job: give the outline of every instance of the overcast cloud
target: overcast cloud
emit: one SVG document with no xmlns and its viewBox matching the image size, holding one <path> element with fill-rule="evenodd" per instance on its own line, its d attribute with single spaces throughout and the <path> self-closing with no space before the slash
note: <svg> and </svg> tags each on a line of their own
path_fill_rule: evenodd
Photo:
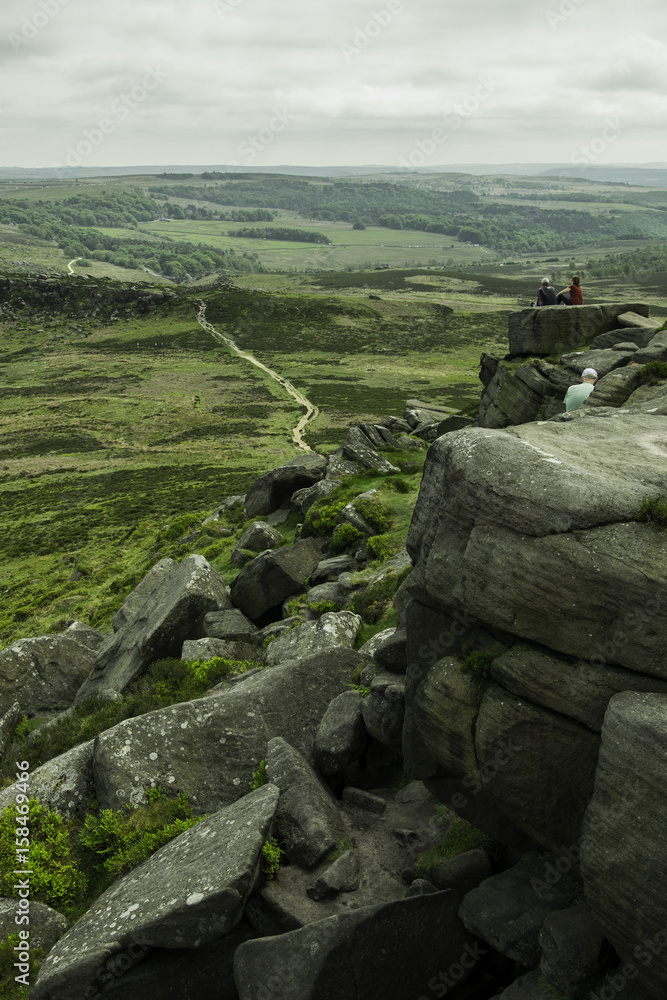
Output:
<svg viewBox="0 0 667 1000">
<path fill-rule="evenodd" d="M 425 167 L 451 163 L 553 162 L 642 163 L 667 160 L 664 136 L 667 113 L 667 6 L 660 0 L 519 0 L 198 0 L 115 0 L 3 0 L 0 16 L 0 166 L 191 164 L 379 164 Z"/>
</svg>

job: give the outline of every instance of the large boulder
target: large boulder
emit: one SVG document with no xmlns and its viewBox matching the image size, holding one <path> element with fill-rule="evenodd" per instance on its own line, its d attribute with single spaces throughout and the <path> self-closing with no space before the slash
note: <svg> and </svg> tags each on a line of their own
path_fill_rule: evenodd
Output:
<svg viewBox="0 0 667 1000">
<path fill-rule="evenodd" d="M 667 879 L 667 854 L 664 849 L 664 832 L 667 825 L 667 800 L 664 793 L 664 764 L 667 753 L 667 694 L 624 692 L 611 698 L 602 729 L 602 741 L 594 793 L 585 817 L 581 851 L 581 868 L 586 897 L 595 918 L 622 960 L 635 965 L 640 986 L 652 1000 L 663 1000 L 667 979 L 667 932 L 665 924 L 664 886 Z"/>
<path fill-rule="evenodd" d="M 34 949 L 38 948 L 48 951 L 69 928 L 69 921 L 62 914 L 48 906 L 35 900 L 30 900 L 29 921 L 30 947 Z M 1 897 L 0 902 L 0 941 L 4 941 L 8 936 L 17 934 L 18 929 L 28 930 L 27 926 L 20 929 L 16 922 L 17 912 L 17 899 L 13 898 Z"/>
<path fill-rule="evenodd" d="M 646 347 L 638 351 L 634 356 L 634 361 L 638 364 L 642 364 L 653 361 L 664 362 L 667 360 L 667 330 L 663 330 L 652 338 Z"/>
<path fill-rule="evenodd" d="M 246 791 L 266 751 L 267 740 L 279 735 L 309 759 L 313 758 L 316 731 L 331 700 L 346 689 L 363 658 L 356 652 L 339 648 L 256 672 L 224 691 L 129 719 L 100 734 L 95 743 L 94 774 L 99 804 L 105 808 L 120 808 L 127 802 L 145 802 L 145 788 L 160 785 L 174 794 L 186 791 L 196 814 L 212 810 L 239 799 Z"/>
<path fill-rule="evenodd" d="M 362 695 L 357 691 L 349 690 L 339 695 L 331 701 L 321 721 L 316 734 L 314 759 L 317 769 L 324 775 L 338 774 L 359 757 L 365 746 L 367 739 L 361 711 Z"/>
<path fill-rule="evenodd" d="M 265 994 L 276 1000 L 373 1000 L 379 997 L 411 997 L 420 995 L 432 979 L 441 990 L 450 969 L 456 982 L 464 981 L 483 953 L 466 933 L 456 914 L 458 898 L 453 892 L 439 892 L 377 906 L 368 906 L 320 920 L 288 933 L 247 942 L 238 949 L 234 963 L 235 977 L 240 1000 L 257 1000 Z"/>
<path fill-rule="evenodd" d="M 60 939 L 43 964 L 31 996 L 37 1000 L 84 1000 L 104 973 L 105 966 L 133 946 L 142 949 L 200 947 L 230 931 L 241 919 L 244 906 L 258 879 L 262 845 L 269 835 L 278 799 L 278 791 L 273 785 L 266 785 L 216 813 L 168 843 L 135 869 L 120 879 L 100 897 L 66 935 Z"/>
<path fill-rule="evenodd" d="M 342 448 L 342 456 L 360 464 L 365 467 L 380 472 L 396 472 L 401 470 L 379 454 L 374 444 L 359 426 L 353 426 L 349 430 Z"/>
<path fill-rule="evenodd" d="M 524 423 L 537 419 L 546 419 L 564 410 L 563 395 L 566 388 L 577 380 L 573 373 L 568 373 L 564 390 L 560 381 L 556 384 L 541 371 L 534 362 L 526 362 L 513 371 L 502 363 L 497 366 L 495 373 L 486 386 L 480 402 L 478 420 L 479 426 L 495 428 Z"/>
<path fill-rule="evenodd" d="M 113 617 L 112 622 L 113 630 L 117 631 L 129 623 L 141 609 L 151 595 L 170 574 L 172 574 L 177 564 L 172 558 L 165 558 L 156 563 L 129 594 L 125 598 L 120 608 Z"/>
<path fill-rule="evenodd" d="M 89 740 L 46 762 L 31 773 L 29 790 L 31 795 L 39 799 L 42 804 L 59 813 L 67 820 L 76 815 L 80 817 L 85 814 L 95 796 L 92 768 L 93 750 L 94 740 Z M 15 803 L 18 790 L 17 784 L 13 784 L 0 792 L 0 811 Z"/>
<path fill-rule="evenodd" d="M 311 452 L 298 455 L 284 465 L 265 474 L 254 482 L 245 497 L 245 511 L 248 519 L 258 516 L 266 515 L 286 504 L 297 490 L 312 486 L 324 477 L 327 469 L 327 459 L 323 456 Z"/>
<path fill-rule="evenodd" d="M 597 373 L 599 380 L 614 370 L 627 366 L 629 362 L 633 360 L 636 350 L 619 350 L 614 348 L 605 350 L 593 350 L 564 354 L 561 358 L 561 363 L 579 377 L 587 367 L 593 368 Z"/>
<path fill-rule="evenodd" d="M 66 707 L 73 701 L 79 688 L 90 672 L 96 660 L 97 652 L 104 637 L 97 630 L 80 631 L 75 624 L 60 633 L 19 640 L 4 649 L 0 654 L 0 713 L 4 714 L 15 702 L 19 703 L 23 712 L 33 715 L 45 710 Z"/>
<path fill-rule="evenodd" d="M 539 943 L 540 930 L 549 914 L 568 906 L 581 895 L 581 883 L 571 870 L 556 864 L 561 859 L 546 854 L 528 853 L 513 867 L 484 881 L 465 896 L 460 907 L 459 914 L 468 930 L 485 941 L 498 952 L 529 968 L 533 967 L 540 961 L 541 951 Z"/>
<path fill-rule="evenodd" d="M 667 677 L 663 653 L 667 639 L 667 623 L 656 612 L 667 596 L 664 567 L 667 556 L 667 539 L 654 527 L 633 520 L 645 496 L 667 493 L 667 456 L 659 444 L 667 430 L 664 416 L 614 412 L 605 419 L 602 436 L 599 421 L 587 419 L 566 423 L 527 424 L 500 431 L 477 428 L 460 430 L 437 440 L 431 448 L 406 544 L 415 564 L 409 588 L 425 604 L 469 614 L 494 627 L 584 659 L 602 655 L 613 664 L 660 677 Z"/>
<path fill-rule="evenodd" d="M 107 639 L 100 650 L 90 675 L 77 692 L 77 701 L 96 694 L 104 689 L 122 692 L 156 659 L 172 656 L 179 657 L 184 640 L 203 636 L 203 621 L 207 612 L 231 608 L 231 603 L 223 580 L 201 555 L 192 555 L 170 569 L 161 579 L 139 611 L 116 633 Z"/>
<path fill-rule="evenodd" d="M 289 862 L 303 868 L 311 868 L 329 852 L 336 849 L 340 845 L 345 833 L 339 810 L 330 791 L 325 787 L 301 754 L 293 748 L 281 737 L 275 737 L 267 744 L 266 759 L 266 773 L 268 781 L 280 788 L 280 797 L 276 814 L 285 851 Z"/>
<path fill-rule="evenodd" d="M 349 611 L 323 613 L 319 619 L 305 623 L 287 632 L 272 642 L 268 647 L 265 654 L 266 662 L 270 665 L 328 650 L 342 647 L 352 649 L 362 623 L 361 617 Z"/>
<path fill-rule="evenodd" d="M 260 619 L 267 611 L 277 607 L 288 597 L 300 590 L 321 559 L 321 551 L 316 539 L 309 538 L 298 541 L 292 546 L 261 553 L 250 564 L 240 571 L 231 584 L 231 597 L 233 604 L 253 621 Z"/>
<path fill-rule="evenodd" d="M 531 308 L 510 314 L 508 322 L 509 344 L 509 353 L 513 355 L 544 355 L 559 354 L 578 347 L 600 334 L 617 328 L 619 315 L 630 311 L 648 318 L 649 310 L 645 304 L 614 304 L 563 307 L 562 306 Z"/>
<path fill-rule="evenodd" d="M 5 750 L 11 741 L 15 730 L 18 723 L 21 718 L 21 709 L 18 702 L 14 702 L 4 713 L 0 719 L 0 761 Z"/>
<path fill-rule="evenodd" d="M 233 548 L 230 558 L 231 565 L 242 566 L 251 558 L 244 555 L 245 551 L 258 552 L 277 547 L 282 541 L 282 536 L 278 529 L 264 522 L 254 521 L 246 530 Z"/>
</svg>

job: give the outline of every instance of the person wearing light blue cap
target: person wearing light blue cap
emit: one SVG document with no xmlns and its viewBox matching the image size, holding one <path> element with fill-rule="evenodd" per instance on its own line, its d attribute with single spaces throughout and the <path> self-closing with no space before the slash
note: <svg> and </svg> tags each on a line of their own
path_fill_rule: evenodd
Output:
<svg viewBox="0 0 667 1000">
<path fill-rule="evenodd" d="M 580 384 L 569 387 L 565 395 L 565 402 L 566 412 L 570 412 L 579 408 L 593 391 L 598 377 L 595 369 L 591 368 L 587 368 L 582 372 Z"/>
</svg>

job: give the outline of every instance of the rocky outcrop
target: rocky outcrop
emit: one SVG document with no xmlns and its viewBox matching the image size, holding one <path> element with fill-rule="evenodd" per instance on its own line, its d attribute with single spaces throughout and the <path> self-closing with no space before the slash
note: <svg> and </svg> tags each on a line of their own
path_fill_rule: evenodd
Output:
<svg viewBox="0 0 667 1000">
<path fill-rule="evenodd" d="M 93 748 L 93 740 L 89 740 L 54 758 L 32 772 L 30 778 L 30 795 L 38 798 L 40 802 L 59 813 L 66 819 L 76 816 L 82 817 L 90 807 L 95 795 L 92 770 Z M 20 789 L 14 783 L 0 792 L 0 811 L 16 802 L 16 796 Z"/>
<path fill-rule="evenodd" d="M 362 623 L 361 617 L 349 611 L 325 613 L 315 621 L 305 623 L 289 631 L 272 642 L 266 652 L 266 662 L 270 665 L 336 648 L 352 648 Z"/>
<path fill-rule="evenodd" d="M 618 694 L 610 701 L 602 730 L 602 744 L 593 795 L 585 818 L 581 851 L 581 868 L 587 900 L 595 918 L 621 958 L 637 967 L 642 986 L 653 1000 L 664 997 L 667 978 L 667 932 L 665 927 L 664 886 L 667 875 L 667 857 L 661 847 L 667 818 L 667 805 L 664 788 L 664 762 L 667 751 L 667 694 L 624 692 Z"/>
<path fill-rule="evenodd" d="M 619 326 L 619 317 L 625 313 L 633 312 L 647 318 L 650 312 L 645 304 L 613 304 L 601 305 L 562 306 L 531 308 L 510 314 L 508 323 L 509 329 L 509 350 L 511 355 L 541 355 L 560 354 Z"/>
</svg>

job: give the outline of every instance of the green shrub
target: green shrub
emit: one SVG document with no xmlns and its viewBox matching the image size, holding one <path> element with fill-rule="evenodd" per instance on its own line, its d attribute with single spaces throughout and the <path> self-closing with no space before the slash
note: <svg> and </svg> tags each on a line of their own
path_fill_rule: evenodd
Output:
<svg viewBox="0 0 667 1000">
<path fill-rule="evenodd" d="M 15 741 L 19 741 L 25 738 L 30 733 L 30 726 L 28 717 L 24 714 L 19 721 L 14 731 L 13 738 Z"/>
<path fill-rule="evenodd" d="M 175 541 L 187 534 L 194 528 L 199 526 L 206 514 L 191 513 L 191 514 L 180 515 L 172 520 L 169 525 L 158 534 L 157 541 Z"/>
<path fill-rule="evenodd" d="M 349 603 L 349 609 L 360 615 L 364 622 L 371 625 L 379 621 L 389 608 L 398 587 L 411 570 L 407 567 L 399 574 L 393 572 L 389 573 L 380 581 L 359 592 L 354 594 Z"/>
<path fill-rule="evenodd" d="M 157 787 L 147 791 L 148 806 L 127 806 L 122 810 L 103 809 L 97 814 L 88 814 L 79 835 L 80 842 L 101 859 L 105 872 L 114 877 L 133 868 L 169 841 L 206 818 L 205 816 L 192 817 L 188 797 L 184 792 L 176 799 L 168 798 L 161 788 Z"/>
<path fill-rule="evenodd" d="M 393 553 L 393 549 L 388 537 L 384 534 L 369 537 L 367 544 L 368 551 L 374 559 L 384 561 L 390 558 Z"/>
<path fill-rule="evenodd" d="M 329 612 L 335 612 L 339 610 L 340 606 L 338 602 L 330 600 L 331 601 L 322 601 L 314 602 L 309 605 L 310 610 L 316 614 L 323 614 Z"/>
<path fill-rule="evenodd" d="M 276 839 L 272 837 L 263 844 L 262 851 L 261 872 L 267 880 L 271 880 L 275 875 L 279 868 L 283 852 Z"/>
<path fill-rule="evenodd" d="M 660 528 L 667 528 L 667 499 L 657 495 L 652 497 L 645 497 L 640 506 L 635 520 L 652 524 Z"/>
<path fill-rule="evenodd" d="M 301 533 L 302 537 L 313 536 L 324 536 L 332 533 L 336 526 L 340 513 L 346 505 L 346 501 L 330 499 L 333 494 L 328 497 L 317 501 L 310 507 L 305 516 Z"/>
<path fill-rule="evenodd" d="M 488 679 L 491 664 L 494 659 L 496 654 L 488 652 L 474 651 L 467 655 L 460 665 L 460 670 L 471 674 L 480 681 Z"/>
<path fill-rule="evenodd" d="M 221 539 L 214 542 L 202 550 L 201 554 L 207 561 L 211 562 L 225 551 L 230 548 L 231 544 L 229 539 Z"/>
<path fill-rule="evenodd" d="M 337 554 L 352 546 L 360 545 L 366 537 L 361 530 L 348 523 L 344 523 L 337 526 L 334 531 L 328 547 L 330 554 Z"/>
<path fill-rule="evenodd" d="M 387 531 L 391 525 L 390 513 L 378 496 L 373 497 L 363 497 L 354 499 L 354 507 L 375 530 L 379 533 L 383 533 Z"/>
<path fill-rule="evenodd" d="M 265 760 L 261 760 L 258 769 L 253 773 L 249 789 L 254 790 L 261 787 L 267 783 L 266 767 Z"/>
<path fill-rule="evenodd" d="M 350 683 L 346 686 L 350 689 L 360 694 L 363 700 L 370 694 L 370 687 L 355 683 Z"/>
<path fill-rule="evenodd" d="M 441 842 L 430 850 L 419 855 L 415 865 L 415 871 L 419 877 L 428 878 L 433 868 L 443 861 L 450 859 L 458 855 L 477 848 L 488 849 L 492 843 L 486 835 L 459 816 L 454 816 L 445 836 Z M 447 819 L 453 814 L 448 810 L 438 810 L 439 814 Z"/>
<path fill-rule="evenodd" d="M 30 993 L 30 988 L 15 982 L 15 976 L 19 974 L 14 965 L 17 959 L 14 949 L 20 942 L 19 933 L 11 935 L 0 943 L 0 1000 L 28 1000 Z M 31 947 L 29 952 L 30 956 L 29 964 L 30 966 L 29 981 L 34 984 L 41 964 L 46 954 L 43 949 Z"/>
<path fill-rule="evenodd" d="M 30 841 L 25 868 L 31 870 L 30 881 L 31 899 L 59 908 L 71 904 L 86 887 L 86 879 L 78 864 L 74 853 L 71 832 L 72 824 L 31 796 L 28 801 L 10 805 L 0 815 L 0 896 L 18 897 L 18 888 L 13 888 L 16 881 L 13 871 L 16 867 L 17 838 L 27 837 Z M 17 817 L 26 805 L 28 809 L 26 816 L 29 824 L 24 828 L 17 821 Z M 20 834 L 21 829 L 29 830 L 29 834 Z"/>
<path fill-rule="evenodd" d="M 639 384 L 649 383 L 653 384 L 657 384 L 661 381 L 667 379 L 667 362 L 652 361 L 645 364 L 639 373 L 638 378 Z"/>
<path fill-rule="evenodd" d="M 387 478 L 387 485 L 393 490 L 402 494 L 406 494 L 414 491 L 419 488 L 419 484 L 403 475 L 399 476 L 395 475 Z"/>
</svg>

